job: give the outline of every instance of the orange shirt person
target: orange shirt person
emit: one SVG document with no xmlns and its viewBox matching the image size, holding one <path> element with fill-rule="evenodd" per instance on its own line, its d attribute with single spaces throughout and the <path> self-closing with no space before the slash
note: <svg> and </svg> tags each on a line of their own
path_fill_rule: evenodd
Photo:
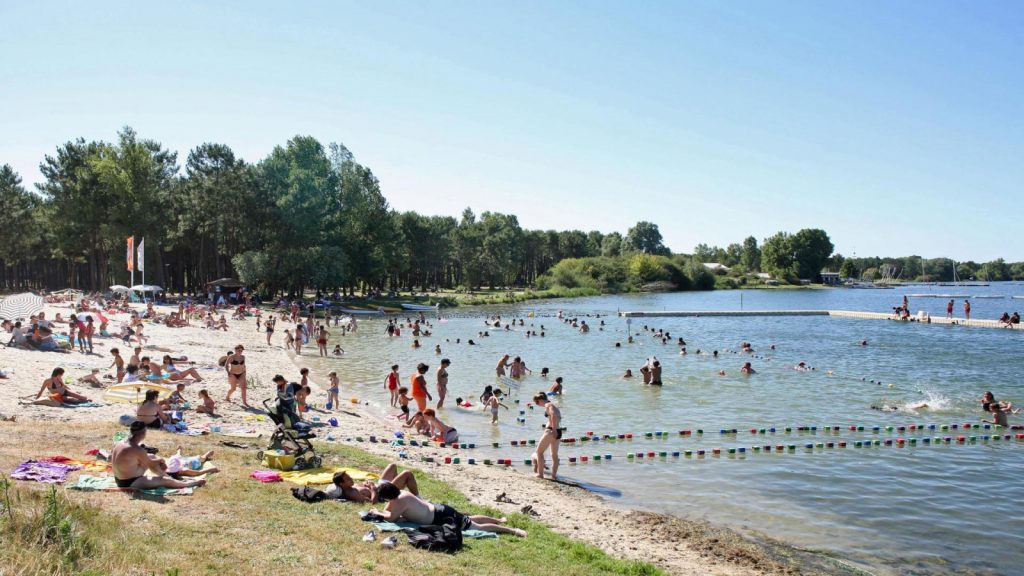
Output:
<svg viewBox="0 0 1024 576">
<path fill-rule="evenodd" d="M 432 402 L 432 398 L 427 389 L 425 374 L 430 367 L 423 363 L 417 364 L 417 374 L 411 375 L 411 382 L 412 398 L 416 401 L 419 412 L 426 410 L 426 402 L 429 398 Z"/>
</svg>

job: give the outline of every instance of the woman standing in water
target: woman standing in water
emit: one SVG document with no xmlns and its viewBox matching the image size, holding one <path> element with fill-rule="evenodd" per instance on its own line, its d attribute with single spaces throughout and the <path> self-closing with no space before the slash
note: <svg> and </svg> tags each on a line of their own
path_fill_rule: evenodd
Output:
<svg viewBox="0 0 1024 576">
<path fill-rule="evenodd" d="M 412 397 L 416 401 L 419 413 L 426 410 L 426 401 L 432 398 L 427 390 L 427 385 L 425 375 L 429 367 L 423 363 L 417 364 L 417 373 L 411 376 Z"/>
<path fill-rule="evenodd" d="M 547 395 L 543 392 L 539 392 L 533 398 L 534 403 L 544 409 L 547 420 L 544 425 L 544 430 L 538 442 L 536 451 L 533 455 L 533 467 L 537 478 L 544 478 L 544 452 L 550 449 L 551 463 L 551 480 L 557 480 L 558 462 L 558 449 L 562 434 L 560 425 L 561 421 L 560 411 L 553 403 L 549 402 Z"/>
<path fill-rule="evenodd" d="M 448 377 L 447 368 L 451 363 L 449 359 L 446 358 L 441 360 L 440 366 L 437 370 L 436 375 L 437 380 L 436 385 L 438 396 L 437 408 L 441 409 L 446 396 L 447 390 Z"/>
</svg>

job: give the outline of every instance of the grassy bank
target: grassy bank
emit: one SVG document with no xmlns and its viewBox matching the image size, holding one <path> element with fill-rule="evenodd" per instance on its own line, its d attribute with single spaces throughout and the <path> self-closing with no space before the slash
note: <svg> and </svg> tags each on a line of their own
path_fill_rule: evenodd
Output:
<svg viewBox="0 0 1024 576">
<path fill-rule="evenodd" d="M 557 534 L 524 515 L 512 515 L 509 524 L 529 531 L 528 539 L 503 536 L 496 540 L 469 541 L 461 553 L 450 555 L 418 551 L 405 544 L 404 535 L 395 551 L 361 540 L 370 527 L 356 516 L 365 506 L 330 501 L 309 505 L 292 498 L 289 483 L 261 484 L 247 477 L 255 467 L 252 450 L 228 449 L 209 437 L 180 437 L 156 433 L 146 442 L 170 453 L 179 442 L 190 455 L 216 449 L 215 463 L 223 471 L 192 495 L 166 498 L 136 497 L 121 493 L 82 493 L 30 482 L 8 482 L 0 492 L 0 554 L 6 561 L 0 572 L 26 575 L 115 574 L 163 575 L 180 574 L 316 573 L 371 574 L 439 573 L 457 575 L 569 574 L 650 575 L 663 573 L 652 565 L 615 559 L 595 548 Z M 110 425 L 76 425 L 73 431 L 48 431 L 43 423 L 3 423 L 0 432 L 20 442 L 0 445 L 0 469 L 9 470 L 27 458 L 61 454 L 75 458 L 91 447 L 109 447 L 111 435 L 120 428 Z M 421 491 L 430 500 L 448 503 L 465 512 L 501 515 L 498 511 L 473 505 L 449 486 L 417 470 Z M 325 463 L 379 471 L 387 462 L 351 447 L 329 446 L 323 451 Z"/>
<path fill-rule="evenodd" d="M 556 287 L 545 290 L 521 289 L 493 290 L 485 289 L 463 292 L 447 290 L 433 293 L 425 297 L 400 296 L 394 299 L 377 299 L 363 300 L 341 303 L 344 308 L 363 310 L 377 310 L 382 307 L 388 313 L 402 312 L 402 303 L 433 305 L 440 303 L 442 307 L 450 307 L 516 303 L 540 299 L 571 298 L 597 296 L 608 293 L 588 288 L 566 288 Z"/>
</svg>

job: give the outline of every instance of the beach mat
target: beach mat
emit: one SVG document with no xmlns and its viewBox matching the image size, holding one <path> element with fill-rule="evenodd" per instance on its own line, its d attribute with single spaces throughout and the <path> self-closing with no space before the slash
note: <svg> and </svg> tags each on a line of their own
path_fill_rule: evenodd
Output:
<svg viewBox="0 0 1024 576">
<path fill-rule="evenodd" d="M 294 471 L 285 471 L 280 473 L 282 480 L 304 486 L 309 485 L 322 485 L 331 484 L 335 473 L 345 471 L 355 481 L 375 480 L 380 477 L 376 474 L 353 468 L 341 467 L 323 467 L 314 469 Z"/>
</svg>

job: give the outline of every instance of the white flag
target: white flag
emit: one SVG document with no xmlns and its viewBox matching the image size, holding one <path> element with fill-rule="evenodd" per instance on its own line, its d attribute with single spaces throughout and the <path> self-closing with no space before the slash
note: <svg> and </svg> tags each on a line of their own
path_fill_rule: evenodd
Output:
<svg viewBox="0 0 1024 576">
<path fill-rule="evenodd" d="M 139 271 L 144 271 L 144 238 L 138 243 L 137 254 L 137 267 Z"/>
</svg>

